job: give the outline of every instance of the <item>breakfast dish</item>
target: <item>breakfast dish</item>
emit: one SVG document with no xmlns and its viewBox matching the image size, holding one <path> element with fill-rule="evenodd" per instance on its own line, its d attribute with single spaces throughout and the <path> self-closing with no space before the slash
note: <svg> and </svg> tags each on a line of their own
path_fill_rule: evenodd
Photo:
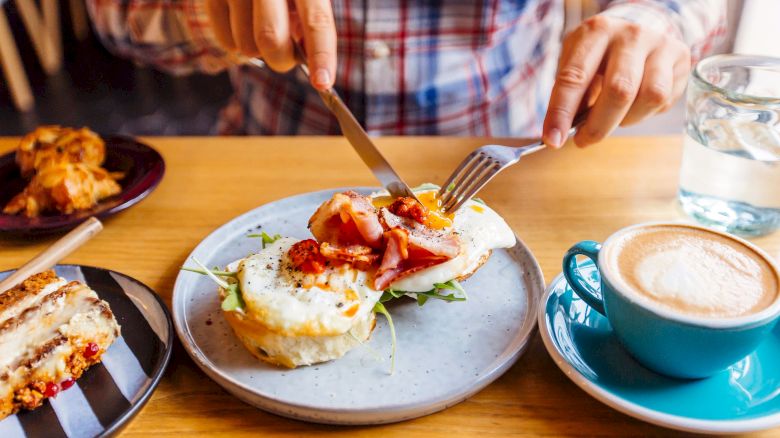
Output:
<svg viewBox="0 0 780 438">
<path fill-rule="evenodd" d="M 56 233 L 73 228 L 93 215 L 102 219 L 128 208 L 146 197 L 160 182 L 164 174 L 165 166 L 162 157 L 152 148 L 131 138 L 116 136 L 99 137 L 85 129 L 68 131 L 64 134 L 65 128 L 58 128 L 60 145 L 51 142 L 52 130 L 37 130 L 23 140 L 16 151 L 0 156 L 0 232 L 26 235 Z M 36 135 L 46 141 L 33 141 Z M 121 181 L 114 180 L 121 176 Z"/>
<path fill-rule="evenodd" d="M 98 298 L 96 293 L 86 285 L 77 281 L 68 282 L 50 270 L 32 276 L 0 295 L 0 419 L 23 409 L 31 410 L 39 407 L 46 398 L 57 396 L 60 390 L 72 386 L 87 368 L 100 362 L 102 355 L 120 334 L 120 329 L 108 304 Z"/>
<path fill-rule="evenodd" d="M 57 265 L 55 269 L 30 277 L 20 285 L 0 295 L 0 377 L 0 436 L 7 438 L 30 436 L 110 436 L 120 430 L 140 409 L 154 390 L 170 357 L 172 329 L 166 308 L 153 291 L 133 279 L 112 271 L 76 265 Z M 11 271 L 0 272 L 0 279 L 10 275 Z"/>
<path fill-rule="evenodd" d="M 54 126 L 41 126 L 22 139 L 16 152 L 16 161 L 23 177 L 31 179 L 25 189 L 10 200 L 2 211 L 7 214 L 22 214 L 28 217 L 35 217 L 48 212 L 57 212 L 69 214 L 75 211 L 89 209 L 103 199 L 116 195 L 122 190 L 116 180 L 122 178 L 124 174 L 116 172 L 112 173 L 101 167 L 105 159 L 105 144 L 99 136 L 86 128 L 77 129 Z"/>
<path fill-rule="evenodd" d="M 487 258 L 488 248 L 473 253 L 478 262 L 458 264 L 467 268 L 449 271 L 445 281 L 464 278 L 462 286 L 468 296 L 450 284 L 432 284 L 446 277 L 442 271 L 418 282 L 420 292 L 396 289 L 411 273 L 395 277 L 383 291 L 375 288 L 377 272 L 387 249 L 385 245 L 348 251 L 336 246 L 339 239 L 328 238 L 308 225 L 314 213 L 337 202 L 351 190 L 362 197 L 382 198 L 382 194 L 370 189 L 353 188 L 307 193 L 269 203 L 230 221 L 203 240 L 187 259 L 186 266 L 201 265 L 237 274 L 216 277 L 228 284 L 220 296 L 212 278 L 181 271 L 174 288 L 172 305 L 176 330 L 186 350 L 206 374 L 243 401 L 278 414 L 309 421 L 337 424 L 374 424 L 400 421 L 432 413 L 462 401 L 495 380 L 520 357 L 535 326 L 535 310 L 544 285 L 540 269 L 529 250 L 513 236 L 511 248 L 495 247 Z M 327 352 L 331 360 L 314 348 L 296 350 L 285 345 L 279 361 L 260 360 L 238 335 L 229 309 L 241 301 L 229 298 L 241 278 L 254 289 L 249 299 L 241 295 L 245 306 L 253 306 L 252 317 L 256 318 L 260 304 L 270 309 L 271 297 L 306 310 L 295 315 L 329 315 L 308 327 L 337 338 L 347 330 L 337 347 Z M 352 294 L 340 286 L 340 291 L 305 289 L 303 282 L 273 296 L 254 283 L 286 280 L 288 274 L 272 275 L 284 264 L 293 245 L 306 241 L 329 255 L 352 258 L 353 262 L 340 267 L 350 274 L 336 278 L 336 282 L 360 287 Z M 276 329 L 284 328 L 304 334 L 305 319 L 294 320 L 287 310 L 265 315 L 263 320 Z M 391 327 L 386 318 L 375 316 L 379 308 L 380 303 L 395 323 L 398 348 L 393 355 Z M 304 296 L 331 304 L 327 306 L 309 306 Z M 286 369 L 288 358 L 297 366 L 312 361 L 312 365 Z M 360 330 L 373 320 L 370 335 Z M 323 342 L 328 336 L 309 337 L 309 341 Z M 269 345 L 267 339 L 254 339 L 255 344 Z M 367 270 L 356 268 L 362 262 L 371 263 Z M 265 249 L 260 241 L 250 235 L 264 236 Z M 239 274 L 239 264 L 252 269 Z M 410 265 L 397 265 L 399 273 Z M 477 214 L 479 208 L 462 210 Z M 381 211 L 383 199 L 375 199 Z"/>
<path fill-rule="evenodd" d="M 51 125 L 39 127 L 22 138 L 16 152 L 16 161 L 24 178 L 32 177 L 35 173 L 48 167 L 54 167 L 71 163 L 79 163 L 92 166 L 101 166 L 105 159 L 105 142 L 95 133 L 86 128 L 75 129 Z"/>
<path fill-rule="evenodd" d="M 324 362 L 338 358 L 368 339 L 375 325 L 375 313 L 384 313 L 392 327 L 392 320 L 383 303 L 406 295 L 416 299 L 420 307 L 431 297 L 448 301 L 465 301 L 465 292 L 458 282 L 474 274 L 488 259 L 492 250 L 515 246 L 515 236 L 504 220 L 484 203 L 472 200 L 453 215 L 440 214 L 435 196 L 437 187 L 428 186 L 415 191 L 421 202 L 410 197 L 393 199 L 383 192 L 362 195 L 352 190 L 337 193 L 319 206 L 308 221 L 308 228 L 315 239 L 299 239 L 261 234 L 264 247 L 257 253 L 231 263 L 223 270 L 189 269 L 211 277 L 218 284 L 225 318 L 248 350 L 260 360 L 290 368 Z"/>
<path fill-rule="evenodd" d="M 777 390 L 777 383 L 780 379 L 780 333 L 777 329 L 752 353 L 726 370 L 708 378 L 695 380 L 670 378 L 645 368 L 629 355 L 619 342 L 606 318 L 592 309 L 571 290 L 563 276 L 559 275 L 552 281 L 542 299 L 538 315 L 540 331 L 545 346 L 555 362 L 565 375 L 587 393 L 609 406 L 628 415 L 657 425 L 690 432 L 728 434 L 743 433 L 780 426 L 780 395 Z M 579 270 L 592 286 L 598 288 L 600 280 L 593 262 L 587 260 L 579 265 Z"/>
</svg>

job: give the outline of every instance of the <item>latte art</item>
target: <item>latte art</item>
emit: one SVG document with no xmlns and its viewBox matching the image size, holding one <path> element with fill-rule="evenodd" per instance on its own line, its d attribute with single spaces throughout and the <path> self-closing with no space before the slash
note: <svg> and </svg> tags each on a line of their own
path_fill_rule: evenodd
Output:
<svg viewBox="0 0 780 438">
<path fill-rule="evenodd" d="M 634 230 L 619 237 L 607 250 L 610 268 L 628 287 L 633 292 L 671 310 L 691 315 L 716 318 L 744 316 L 761 311 L 774 301 L 778 292 L 777 278 L 769 263 L 760 255 L 745 245 L 721 235 L 689 227 L 665 225 Z"/>
</svg>

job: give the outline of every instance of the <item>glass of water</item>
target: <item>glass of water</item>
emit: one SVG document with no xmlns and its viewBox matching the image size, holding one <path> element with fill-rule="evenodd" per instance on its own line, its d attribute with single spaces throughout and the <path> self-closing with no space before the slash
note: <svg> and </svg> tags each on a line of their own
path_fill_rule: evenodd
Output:
<svg viewBox="0 0 780 438">
<path fill-rule="evenodd" d="M 692 72 L 687 91 L 686 122 L 678 198 L 684 211 L 702 224 L 718 229 L 745 236 L 760 236 L 776 230 L 780 225 L 780 58 L 736 55 L 717 55 L 700 61 Z"/>
</svg>

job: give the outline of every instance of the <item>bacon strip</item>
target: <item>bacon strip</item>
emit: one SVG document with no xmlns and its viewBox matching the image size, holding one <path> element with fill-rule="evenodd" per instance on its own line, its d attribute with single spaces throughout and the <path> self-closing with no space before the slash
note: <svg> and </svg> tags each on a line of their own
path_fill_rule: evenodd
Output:
<svg viewBox="0 0 780 438">
<path fill-rule="evenodd" d="M 353 191 L 335 194 L 331 199 L 322 204 L 309 220 L 309 228 L 318 242 L 326 242 L 342 246 L 348 246 L 356 244 L 366 245 L 375 248 L 380 248 L 382 244 L 382 237 L 384 230 L 378 218 L 377 212 L 369 199 Z"/>
<path fill-rule="evenodd" d="M 363 245 L 351 245 L 343 247 L 326 242 L 322 242 L 319 247 L 319 251 L 321 255 L 329 259 L 353 264 L 357 268 L 363 270 L 369 269 L 375 262 L 379 260 L 380 255 L 375 253 L 373 248 Z"/>
<path fill-rule="evenodd" d="M 369 198 L 352 191 L 336 194 L 329 200 L 322 204 L 309 220 L 309 228 L 319 244 L 319 254 L 327 259 L 351 264 L 357 268 L 367 270 L 379 263 L 374 279 L 374 290 L 384 290 L 395 281 L 419 271 L 445 262 L 459 255 L 461 250 L 460 240 L 454 232 L 429 228 L 422 223 L 427 213 L 424 207 L 411 199 L 399 199 L 388 208 L 375 209 Z"/>
<path fill-rule="evenodd" d="M 449 259 L 456 257 L 460 252 L 460 242 L 458 236 L 453 232 L 449 231 L 431 229 L 411 219 L 398 216 L 383 208 L 380 212 L 380 219 L 386 229 L 401 228 L 408 232 L 410 245 L 423 249 L 434 255 L 445 257 Z"/>
</svg>

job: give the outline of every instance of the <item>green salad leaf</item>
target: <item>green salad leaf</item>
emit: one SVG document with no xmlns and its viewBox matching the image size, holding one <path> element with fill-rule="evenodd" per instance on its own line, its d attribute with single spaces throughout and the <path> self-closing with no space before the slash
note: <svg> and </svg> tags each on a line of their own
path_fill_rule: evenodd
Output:
<svg viewBox="0 0 780 438">
<path fill-rule="evenodd" d="M 243 311 L 245 304 L 240 289 L 239 284 L 236 280 L 238 273 L 214 269 L 209 269 L 194 256 L 193 260 L 199 267 L 199 269 L 186 267 L 182 267 L 181 270 L 192 272 L 207 276 L 211 279 L 221 288 L 225 291 L 225 297 L 221 304 L 221 308 L 225 311 Z M 219 277 L 225 277 L 231 279 L 231 283 Z"/>
<path fill-rule="evenodd" d="M 380 298 L 380 302 L 384 303 L 393 299 L 399 298 L 405 295 L 412 294 L 416 297 L 418 305 L 422 306 L 430 299 L 437 299 L 450 302 L 467 300 L 467 296 L 465 291 L 458 281 L 453 279 L 447 282 L 434 284 L 434 288 L 425 292 L 411 292 L 399 291 L 392 289 L 387 289 Z"/>
<path fill-rule="evenodd" d="M 245 309 L 245 303 L 242 296 L 238 283 L 230 283 L 226 289 L 225 287 L 226 294 L 221 304 L 222 311 L 236 311 Z"/>
<path fill-rule="evenodd" d="M 280 234 L 275 234 L 271 236 L 264 231 L 260 233 L 248 234 L 247 237 L 254 238 L 262 238 L 262 247 L 265 248 L 265 246 L 275 242 L 282 237 Z"/>
<path fill-rule="evenodd" d="M 207 272 L 209 272 L 217 276 L 222 277 L 237 277 L 237 272 L 223 271 L 216 268 L 208 270 L 201 269 L 199 268 L 181 267 L 181 270 L 191 272 L 197 273 L 203 275 L 208 275 Z"/>
</svg>

